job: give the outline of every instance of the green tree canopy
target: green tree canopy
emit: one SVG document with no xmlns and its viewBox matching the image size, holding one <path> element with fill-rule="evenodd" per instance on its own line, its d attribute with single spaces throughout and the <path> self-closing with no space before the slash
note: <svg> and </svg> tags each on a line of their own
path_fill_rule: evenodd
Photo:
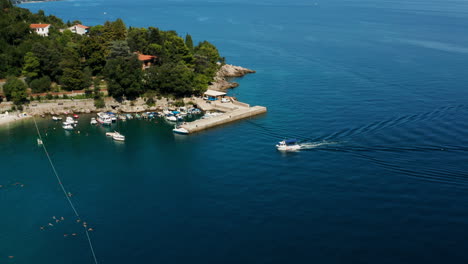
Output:
<svg viewBox="0 0 468 264">
<path fill-rule="evenodd" d="M 28 80 L 32 80 L 39 77 L 40 71 L 40 62 L 38 58 L 31 52 L 27 52 L 25 56 L 24 57 L 24 64 L 23 68 L 22 73 Z"/>
<path fill-rule="evenodd" d="M 26 93 L 27 88 L 26 84 L 21 80 L 15 77 L 9 77 L 3 87 L 3 90 L 7 100 L 12 101 L 15 105 L 19 105 L 27 101 L 27 91 Z"/>
<path fill-rule="evenodd" d="M 124 57 L 120 56 L 116 58 L 108 60 L 103 72 L 108 84 L 108 91 L 109 95 L 117 99 L 121 99 L 124 96 L 131 99 L 136 98 L 144 92 L 142 82 L 142 76 L 141 63 L 138 59 L 136 55 L 128 57 Z"/>
</svg>

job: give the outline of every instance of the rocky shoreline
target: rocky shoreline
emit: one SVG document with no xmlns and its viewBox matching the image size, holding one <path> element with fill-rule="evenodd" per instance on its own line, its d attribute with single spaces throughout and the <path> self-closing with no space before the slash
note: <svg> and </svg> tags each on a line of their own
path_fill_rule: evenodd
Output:
<svg viewBox="0 0 468 264">
<path fill-rule="evenodd" d="M 219 70 L 214 78 L 214 82 L 210 85 L 209 85 L 208 89 L 220 91 L 224 91 L 228 89 L 237 87 L 240 85 L 235 82 L 231 82 L 230 79 L 238 77 L 242 77 L 246 75 L 246 74 L 255 73 L 256 71 L 238 66 L 228 64 L 224 64 Z"/>
</svg>

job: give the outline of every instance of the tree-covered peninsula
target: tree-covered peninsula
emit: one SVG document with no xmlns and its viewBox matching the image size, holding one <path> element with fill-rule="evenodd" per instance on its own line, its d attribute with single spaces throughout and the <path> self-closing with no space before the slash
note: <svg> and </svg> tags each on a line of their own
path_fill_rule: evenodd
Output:
<svg viewBox="0 0 468 264">
<path fill-rule="evenodd" d="M 174 31 L 164 31 L 155 27 L 143 28 L 127 27 L 121 19 L 90 27 L 83 26 L 80 21 L 66 22 L 52 15 L 46 16 L 43 11 L 32 13 L 28 10 L 12 5 L 9 0 L 0 0 L 0 78 L 8 78 L 2 90 L 5 96 L 17 104 L 27 102 L 29 93 L 42 93 L 84 89 L 89 94 L 97 96 L 102 82 L 107 86 L 108 94 L 116 99 L 127 98 L 135 98 L 147 93 L 163 95 L 172 95 L 178 97 L 203 93 L 224 61 L 220 56 L 216 47 L 205 40 L 194 46 L 191 35 L 187 35 L 183 38 Z"/>
</svg>

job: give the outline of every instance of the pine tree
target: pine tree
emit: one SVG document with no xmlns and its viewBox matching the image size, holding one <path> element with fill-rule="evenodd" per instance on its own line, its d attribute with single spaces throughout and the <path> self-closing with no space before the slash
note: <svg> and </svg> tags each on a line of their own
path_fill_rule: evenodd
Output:
<svg viewBox="0 0 468 264">
<path fill-rule="evenodd" d="M 186 34 L 185 41 L 186 46 L 188 47 L 191 52 L 193 52 L 194 46 L 193 47 L 193 42 L 192 38 L 190 34 Z"/>
</svg>

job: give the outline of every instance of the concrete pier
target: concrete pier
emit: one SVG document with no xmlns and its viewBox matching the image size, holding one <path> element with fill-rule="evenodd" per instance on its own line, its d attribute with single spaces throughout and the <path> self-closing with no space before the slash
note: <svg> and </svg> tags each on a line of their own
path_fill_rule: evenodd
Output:
<svg viewBox="0 0 468 264">
<path fill-rule="evenodd" d="M 181 127 L 186 129 L 191 133 L 198 132 L 210 128 L 225 124 L 239 120 L 262 114 L 267 112 L 267 108 L 262 106 L 258 106 L 250 107 L 249 105 L 239 102 L 234 101 L 230 103 L 214 103 L 208 104 L 205 102 L 197 102 L 197 105 L 204 110 L 218 110 L 224 112 L 222 115 L 211 117 L 212 118 L 201 119 L 181 125 Z"/>
</svg>

